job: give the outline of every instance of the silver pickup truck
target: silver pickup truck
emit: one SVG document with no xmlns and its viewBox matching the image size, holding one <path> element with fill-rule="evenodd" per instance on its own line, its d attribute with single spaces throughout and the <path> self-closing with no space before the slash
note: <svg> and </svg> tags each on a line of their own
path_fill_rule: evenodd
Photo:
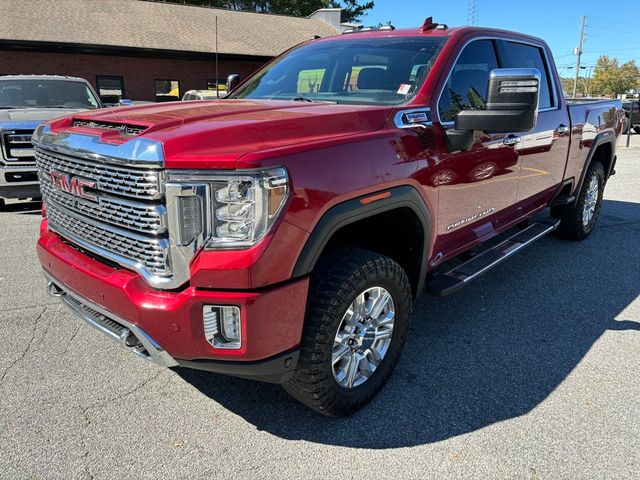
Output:
<svg viewBox="0 0 640 480">
<path fill-rule="evenodd" d="M 15 198 L 28 198 L 41 197 L 31 139 L 32 133 L 38 125 L 47 120 L 84 110 L 101 108 L 102 104 L 90 84 L 85 79 L 65 76 L 26 75 L 0 76 L 0 208 L 4 206 L 4 199 Z"/>
</svg>

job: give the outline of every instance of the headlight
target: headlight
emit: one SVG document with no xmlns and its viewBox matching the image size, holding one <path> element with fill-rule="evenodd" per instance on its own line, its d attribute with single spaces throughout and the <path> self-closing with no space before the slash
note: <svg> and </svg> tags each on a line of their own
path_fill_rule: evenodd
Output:
<svg viewBox="0 0 640 480">
<path fill-rule="evenodd" d="M 205 236 L 205 249 L 235 249 L 251 247 L 264 237 L 277 218 L 287 200 L 289 192 L 289 182 L 286 170 L 282 167 L 256 172 L 214 172 L 209 173 L 199 172 L 194 175 L 177 172 L 170 173 L 170 182 L 180 181 L 183 177 L 191 183 L 206 186 L 209 198 L 207 202 L 210 211 L 203 212 L 207 217 L 201 224 L 209 226 Z M 192 205 L 185 205 L 185 209 L 178 214 L 179 221 L 185 225 L 179 225 L 178 231 L 186 233 L 180 237 L 192 238 L 194 228 L 200 228 L 191 215 L 186 215 L 186 212 L 199 212 L 195 200 Z"/>
</svg>

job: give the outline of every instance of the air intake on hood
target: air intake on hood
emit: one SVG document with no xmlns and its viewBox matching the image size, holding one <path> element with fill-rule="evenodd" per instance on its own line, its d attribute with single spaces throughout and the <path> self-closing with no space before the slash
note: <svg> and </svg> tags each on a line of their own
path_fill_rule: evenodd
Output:
<svg viewBox="0 0 640 480">
<path fill-rule="evenodd" d="M 133 136 L 138 135 L 145 131 L 147 127 L 135 125 L 130 125 L 97 121 L 74 119 L 72 126 L 75 127 L 80 127 L 93 129 L 116 130 L 125 136 Z"/>
</svg>

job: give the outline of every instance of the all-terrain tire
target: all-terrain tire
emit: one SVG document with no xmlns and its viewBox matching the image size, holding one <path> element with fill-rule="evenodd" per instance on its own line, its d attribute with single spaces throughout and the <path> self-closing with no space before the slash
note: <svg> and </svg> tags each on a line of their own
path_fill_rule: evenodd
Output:
<svg viewBox="0 0 640 480">
<path fill-rule="evenodd" d="M 311 278 L 300 355 L 296 371 L 290 381 L 283 386 L 291 396 L 321 414 L 335 417 L 346 416 L 360 409 L 380 391 L 391 374 L 399 358 L 407 335 L 412 305 L 411 289 L 409 279 L 400 265 L 388 257 L 370 251 L 354 248 L 337 250 L 326 255 L 317 265 Z M 394 323 L 391 341 L 381 362 L 366 381 L 360 385 L 349 388 L 340 385 L 334 376 L 332 358 L 335 338 L 347 309 L 361 293 L 372 287 L 383 287 L 391 296 L 395 310 Z"/>
<path fill-rule="evenodd" d="M 552 208 L 551 215 L 561 220 L 560 225 L 556 231 L 556 234 L 561 237 L 572 240 L 582 240 L 588 237 L 595 228 L 600 212 L 602 203 L 605 181 L 605 173 L 603 165 L 598 162 L 593 162 L 588 168 L 584 181 L 575 204 Z M 590 202 L 590 187 L 594 181 L 597 182 L 597 195 L 595 198 L 595 204 L 592 215 L 589 221 L 585 221 L 585 210 Z"/>
</svg>

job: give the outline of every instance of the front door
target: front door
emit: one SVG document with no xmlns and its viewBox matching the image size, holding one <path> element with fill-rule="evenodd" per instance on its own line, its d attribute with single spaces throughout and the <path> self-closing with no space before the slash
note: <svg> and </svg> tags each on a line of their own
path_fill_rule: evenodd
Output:
<svg viewBox="0 0 640 480">
<path fill-rule="evenodd" d="M 437 241 L 433 252 L 436 258 L 453 254 L 518 217 L 518 212 L 511 208 L 516 201 L 519 175 L 519 159 L 515 134 L 484 134 L 477 131 L 475 141 L 470 151 L 449 153 L 445 151 L 440 155 L 436 178 L 431 181 L 438 189 Z M 495 40 L 482 39 L 473 41 L 464 47 L 450 72 L 437 104 L 437 114 L 434 119 L 434 130 L 444 138 L 446 130 L 453 127 L 453 121 L 458 112 L 467 109 L 482 109 L 486 101 L 489 73 L 498 67 Z"/>
</svg>

